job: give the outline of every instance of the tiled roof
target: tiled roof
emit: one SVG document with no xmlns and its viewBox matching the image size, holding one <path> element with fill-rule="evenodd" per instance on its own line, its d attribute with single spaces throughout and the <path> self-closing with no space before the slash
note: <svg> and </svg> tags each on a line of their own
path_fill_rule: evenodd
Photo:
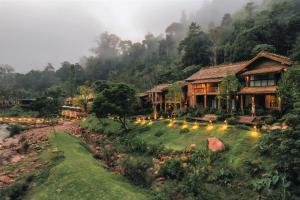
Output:
<svg viewBox="0 0 300 200">
<path fill-rule="evenodd" d="M 283 71 L 282 70 L 287 68 L 283 66 L 282 66 L 265 66 L 267 67 L 252 70 L 248 71 L 245 72 L 241 74 L 242 76 L 251 75 L 257 74 L 261 74 L 273 72 Z"/>
<path fill-rule="evenodd" d="M 162 91 L 167 88 L 172 84 L 160 84 L 153 87 L 153 88 L 145 92 L 148 93 L 157 92 L 158 93 L 162 92 Z"/>
<path fill-rule="evenodd" d="M 272 94 L 276 92 L 277 87 L 275 86 L 267 86 L 263 87 L 246 87 L 241 89 L 240 92 L 237 93 L 241 94 Z"/>
<path fill-rule="evenodd" d="M 244 69 L 248 61 L 244 61 L 242 62 L 234 63 L 230 64 L 220 65 L 210 67 L 206 67 L 202 68 L 197 72 L 185 80 L 189 81 L 193 81 L 196 80 L 222 78 L 227 76 L 228 75 L 234 75 L 241 71 L 243 69 Z"/>
<path fill-rule="evenodd" d="M 291 65 L 292 63 L 292 61 L 288 57 L 272 53 L 264 51 L 263 51 L 258 54 L 248 62 L 247 66 L 254 62 L 256 60 L 262 57 L 265 57 L 270 59 L 281 63 L 282 64 Z"/>
<path fill-rule="evenodd" d="M 197 80 L 191 83 L 195 84 L 200 83 L 200 84 L 203 83 L 212 83 L 221 82 L 222 80 L 222 78 L 214 78 L 210 79 L 205 79 Z"/>
</svg>

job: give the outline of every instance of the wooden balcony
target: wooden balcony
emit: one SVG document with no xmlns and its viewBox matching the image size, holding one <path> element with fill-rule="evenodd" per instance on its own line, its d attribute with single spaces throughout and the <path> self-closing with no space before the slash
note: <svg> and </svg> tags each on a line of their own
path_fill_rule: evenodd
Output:
<svg viewBox="0 0 300 200">
<path fill-rule="evenodd" d="M 218 87 L 208 87 L 206 92 L 205 88 L 195 88 L 194 91 L 195 94 L 218 94 L 219 92 L 219 91 Z"/>
</svg>

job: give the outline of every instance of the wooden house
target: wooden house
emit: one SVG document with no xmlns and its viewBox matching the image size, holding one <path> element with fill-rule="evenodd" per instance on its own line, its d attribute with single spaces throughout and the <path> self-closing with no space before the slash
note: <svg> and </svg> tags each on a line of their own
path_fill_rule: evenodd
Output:
<svg viewBox="0 0 300 200">
<path fill-rule="evenodd" d="M 267 52 L 261 52 L 251 60 L 235 63 L 208 67 L 204 67 L 190 77 L 186 79 L 188 85 L 187 92 L 188 105 L 193 107 L 198 106 L 204 108 L 211 108 L 220 109 L 222 106 L 221 101 L 218 97 L 220 93 L 220 84 L 223 78 L 229 75 L 233 75 L 237 77 L 241 83 L 242 87 L 237 93 L 236 95 L 230 97 L 234 109 L 238 110 L 250 109 L 254 116 L 258 108 L 266 111 L 281 110 L 281 102 L 280 97 L 276 96 L 277 85 L 282 73 L 288 69 L 292 62 L 288 57 L 283 56 Z"/>
</svg>

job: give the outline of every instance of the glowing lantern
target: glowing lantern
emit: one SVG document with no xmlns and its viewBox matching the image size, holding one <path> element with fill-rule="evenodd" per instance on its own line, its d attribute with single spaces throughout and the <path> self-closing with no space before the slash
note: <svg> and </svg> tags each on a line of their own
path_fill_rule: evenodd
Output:
<svg viewBox="0 0 300 200">
<path fill-rule="evenodd" d="M 211 120 L 209 120 L 209 122 L 206 128 L 208 131 L 212 130 L 213 128 L 213 124 Z"/>
<path fill-rule="evenodd" d="M 153 122 L 151 119 L 148 123 L 149 127 L 150 126 L 154 123 Z"/>
<path fill-rule="evenodd" d="M 193 130 L 195 130 L 199 128 L 199 125 L 195 122 L 193 126 L 192 127 Z"/>
<path fill-rule="evenodd" d="M 184 123 L 181 127 L 181 129 L 185 129 L 188 128 L 188 124 L 184 121 Z"/>
<path fill-rule="evenodd" d="M 250 132 L 250 136 L 254 138 L 259 138 L 261 134 L 258 132 L 260 131 L 258 131 L 256 126 L 253 127 L 254 130 Z"/>
</svg>

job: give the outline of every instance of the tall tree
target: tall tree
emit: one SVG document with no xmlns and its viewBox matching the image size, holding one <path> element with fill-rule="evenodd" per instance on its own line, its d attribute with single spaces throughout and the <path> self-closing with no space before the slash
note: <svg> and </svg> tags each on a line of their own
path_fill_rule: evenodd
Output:
<svg viewBox="0 0 300 200">
<path fill-rule="evenodd" d="M 187 37 L 181 42 L 180 43 L 179 47 L 179 51 L 181 55 L 181 59 L 182 63 L 184 66 L 197 65 L 208 65 L 210 64 L 211 50 L 210 51 L 211 42 L 209 39 L 208 35 L 202 31 L 201 31 L 200 27 L 196 23 L 192 23 L 189 28 L 189 31 Z"/>
</svg>

